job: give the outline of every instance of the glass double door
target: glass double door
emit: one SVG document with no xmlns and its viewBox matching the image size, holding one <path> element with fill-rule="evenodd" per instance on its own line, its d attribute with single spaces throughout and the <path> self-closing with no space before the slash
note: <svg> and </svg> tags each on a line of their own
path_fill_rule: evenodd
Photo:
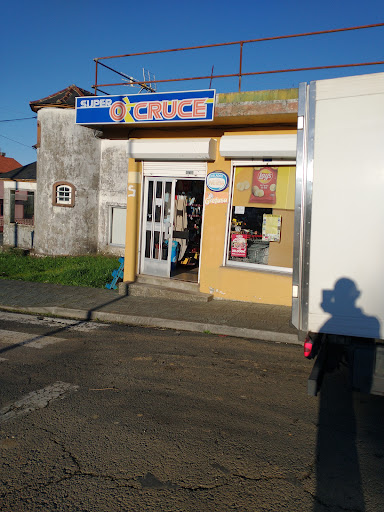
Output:
<svg viewBox="0 0 384 512">
<path fill-rule="evenodd" d="M 143 222 L 141 257 L 141 273 L 162 277 L 170 277 L 171 267 L 172 243 L 174 210 L 175 206 L 175 193 L 176 179 L 168 178 L 150 178 L 146 177 L 144 187 Z"/>
</svg>

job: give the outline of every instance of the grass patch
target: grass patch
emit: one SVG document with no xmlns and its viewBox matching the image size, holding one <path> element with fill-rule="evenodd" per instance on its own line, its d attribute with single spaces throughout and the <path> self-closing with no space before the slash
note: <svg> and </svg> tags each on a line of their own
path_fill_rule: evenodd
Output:
<svg viewBox="0 0 384 512">
<path fill-rule="evenodd" d="M 118 257 L 112 257 L 99 255 L 91 256 L 61 257 L 39 257 L 28 255 L 24 251 L 16 250 L 9 250 L 0 253 L 0 279 L 20 280 L 34 282 L 41 282 L 77 286 L 85 286 L 97 288 L 104 288 L 107 282 L 112 282 L 112 271 L 119 267 Z"/>
</svg>

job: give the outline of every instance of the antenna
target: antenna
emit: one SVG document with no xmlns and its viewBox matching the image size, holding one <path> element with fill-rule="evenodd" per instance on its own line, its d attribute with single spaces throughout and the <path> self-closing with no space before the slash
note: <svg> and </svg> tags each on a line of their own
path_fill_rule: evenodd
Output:
<svg viewBox="0 0 384 512">
<path fill-rule="evenodd" d="M 126 86 L 130 86 L 132 87 L 136 86 L 140 86 L 139 94 L 144 90 L 150 92 L 156 92 L 156 84 L 152 83 L 155 79 L 155 75 L 148 70 L 142 68 L 143 74 L 143 80 L 142 82 L 124 73 L 119 73 L 124 77 L 123 80 L 127 82 Z"/>
<path fill-rule="evenodd" d="M 155 79 L 155 75 L 148 70 L 144 68 L 142 68 L 143 75 L 143 79 L 147 84 L 147 86 L 151 88 L 153 92 L 156 92 L 156 86 Z"/>
</svg>

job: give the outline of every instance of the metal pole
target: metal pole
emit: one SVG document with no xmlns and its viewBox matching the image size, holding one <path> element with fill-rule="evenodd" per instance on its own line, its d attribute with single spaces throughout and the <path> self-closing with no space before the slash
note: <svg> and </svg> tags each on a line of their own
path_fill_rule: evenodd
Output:
<svg viewBox="0 0 384 512">
<path fill-rule="evenodd" d="M 377 61 L 373 62 L 355 63 L 338 65 L 318 66 L 297 68 L 283 69 L 242 73 L 242 76 L 251 76 L 267 74 L 285 73 L 289 72 L 308 71 L 317 70 L 334 69 L 350 67 L 368 66 L 377 65 L 383 65 L 384 61 Z M 154 80 L 152 83 L 163 83 L 196 80 L 202 80 L 222 78 L 229 78 L 238 77 L 239 73 L 234 73 L 232 74 L 225 74 L 188 77 L 173 79 Z M 111 86 L 121 86 L 127 84 L 123 82 L 118 83 L 104 83 L 99 85 L 104 87 Z"/>
<path fill-rule="evenodd" d="M 243 42 L 241 42 L 240 45 L 240 58 L 239 75 L 239 89 L 238 87 L 239 92 L 241 92 L 241 88 L 242 70 L 242 62 L 243 46 Z"/>
<path fill-rule="evenodd" d="M 214 65 L 212 65 L 211 76 L 209 85 L 209 89 L 211 89 L 212 82 L 213 76 Z"/>
<path fill-rule="evenodd" d="M 98 60 L 116 58 L 146 55 L 151 55 L 161 53 L 165 53 L 182 51 L 216 47 L 240 44 L 241 43 L 252 43 L 269 41 L 283 39 L 312 36 L 357 30 L 380 27 L 384 26 L 384 23 L 373 24 L 336 29 L 318 31 L 285 35 L 246 40 L 212 44 L 208 45 L 204 45 L 169 49 L 135 53 L 118 55 L 99 57 Z"/>
<path fill-rule="evenodd" d="M 96 64 L 95 69 L 95 85 L 93 86 L 94 88 L 94 93 L 95 97 L 97 95 L 98 77 L 98 58 L 94 59 Z"/>
</svg>

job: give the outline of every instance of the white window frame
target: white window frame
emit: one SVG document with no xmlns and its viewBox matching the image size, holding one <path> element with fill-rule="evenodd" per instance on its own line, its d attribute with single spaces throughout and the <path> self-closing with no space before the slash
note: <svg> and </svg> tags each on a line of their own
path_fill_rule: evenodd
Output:
<svg viewBox="0 0 384 512">
<path fill-rule="evenodd" d="M 226 230 L 223 259 L 223 267 L 237 268 L 262 272 L 288 275 L 292 275 L 293 271 L 292 268 L 267 265 L 254 263 L 241 262 L 233 261 L 228 259 L 230 236 L 230 226 L 233 198 L 234 176 L 234 172 L 235 168 L 240 166 L 245 167 L 272 165 L 275 166 L 296 166 L 296 160 L 271 160 L 265 161 L 256 159 L 254 160 L 231 160 L 231 177 L 227 215 Z"/>
<path fill-rule="evenodd" d="M 113 210 L 116 209 L 124 209 L 126 214 L 127 209 L 127 205 L 121 204 L 110 204 L 109 207 L 109 217 L 108 238 L 108 245 L 115 247 L 125 247 L 125 236 L 124 239 L 124 244 L 113 243 L 112 241 L 113 231 Z"/>
<path fill-rule="evenodd" d="M 56 204 L 70 204 L 72 199 L 72 188 L 68 185 L 58 185 L 56 188 Z"/>
<path fill-rule="evenodd" d="M 52 205 L 60 207 L 74 207 L 75 203 L 75 199 L 76 189 L 74 185 L 68 182 L 64 181 L 58 181 L 53 184 L 52 197 Z M 65 194 L 69 192 L 68 199 L 69 200 L 63 199 L 62 195 L 60 198 L 60 193 L 64 193 L 65 188 Z"/>
</svg>

